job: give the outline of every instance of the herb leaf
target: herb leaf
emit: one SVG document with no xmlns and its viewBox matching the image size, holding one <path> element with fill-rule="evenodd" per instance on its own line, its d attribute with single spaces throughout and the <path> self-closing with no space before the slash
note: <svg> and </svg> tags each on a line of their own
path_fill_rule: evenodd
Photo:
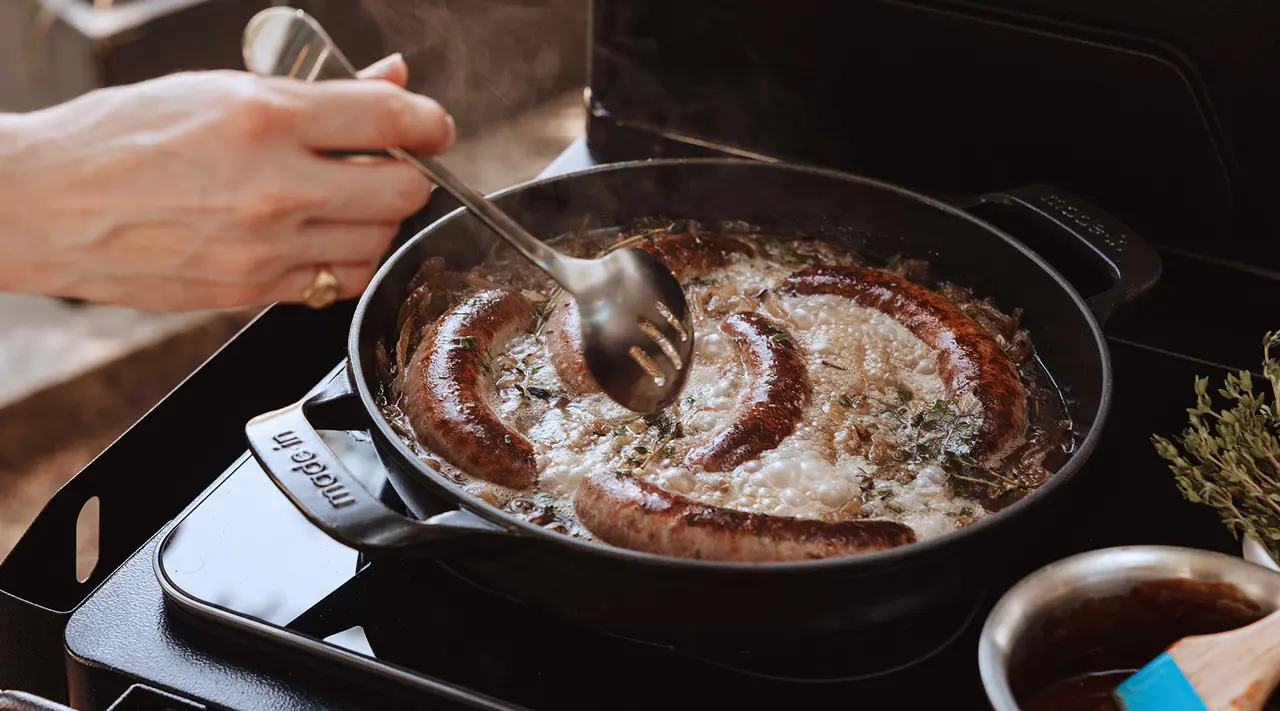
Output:
<svg viewBox="0 0 1280 711">
<path fill-rule="evenodd" d="M 476 336 L 465 336 L 453 339 L 454 345 L 458 348 L 466 350 L 472 350 L 476 344 Z"/>
<path fill-rule="evenodd" d="M 914 431 L 915 438 L 911 460 L 918 461 L 944 459 L 949 456 L 964 459 L 972 451 L 981 428 L 981 418 L 962 413 L 953 402 L 943 399 L 934 402 L 927 408 L 914 414 L 909 420 L 902 422 Z M 904 418 L 902 411 L 892 413 L 901 422 Z"/>
<path fill-rule="evenodd" d="M 657 439 L 661 440 L 666 439 L 675 434 L 678 428 L 678 421 L 668 412 L 649 414 L 643 416 L 643 420 L 648 428 L 655 431 Z"/>
<path fill-rule="evenodd" d="M 1262 543 L 1272 557 L 1280 560 L 1280 440 L 1280 362 L 1271 357 L 1270 349 L 1280 344 L 1280 332 L 1267 332 L 1263 339 L 1263 373 L 1270 386 L 1273 402 L 1268 404 L 1265 392 L 1254 393 L 1253 378 L 1247 370 L 1227 375 L 1224 387 L 1215 392 L 1228 403 L 1224 409 L 1214 409 L 1208 378 L 1196 377 L 1194 384 L 1196 406 L 1187 410 L 1188 426 L 1171 440 L 1154 434 L 1151 440 L 1158 455 L 1167 461 L 1180 492 L 1187 501 L 1206 505 L 1216 510 L 1229 531 L 1235 536 L 1248 535 Z"/>
</svg>

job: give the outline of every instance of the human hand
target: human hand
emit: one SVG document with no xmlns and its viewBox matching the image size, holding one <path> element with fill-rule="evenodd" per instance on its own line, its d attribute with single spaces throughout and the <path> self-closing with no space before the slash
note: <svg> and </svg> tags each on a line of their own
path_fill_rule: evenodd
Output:
<svg viewBox="0 0 1280 711">
<path fill-rule="evenodd" d="M 432 185 L 415 169 L 393 158 L 340 159 L 320 155 L 325 150 L 381 150 L 394 145 L 419 154 L 439 154 L 453 144 L 454 122 L 435 101 L 403 90 L 408 68 L 397 54 L 361 72 L 367 80 L 338 80 L 313 83 L 227 71 L 180 73 L 132 85 L 96 90 L 66 103 L 26 115 L 0 116 L 0 289 L 169 311 L 299 302 L 322 264 L 332 267 L 344 299 L 360 294 L 403 220 L 425 205 Z"/>
</svg>

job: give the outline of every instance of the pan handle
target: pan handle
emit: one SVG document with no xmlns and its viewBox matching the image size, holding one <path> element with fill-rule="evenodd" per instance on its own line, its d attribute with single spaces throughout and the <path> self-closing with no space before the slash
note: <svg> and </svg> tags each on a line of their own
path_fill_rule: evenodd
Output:
<svg viewBox="0 0 1280 711">
<path fill-rule="evenodd" d="M 348 423 L 357 417 L 366 417 L 345 369 L 321 391 L 298 402 L 251 419 L 245 428 L 250 450 L 266 474 L 309 521 L 338 542 L 374 556 L 433 555 L 439 548 L 429 544 L 480 534 L 505 534 L 509 531 L 464 509 L 452 510 L 421 521 L 398 514 L 369 492 L 340 460 L 320 436 L 310 417 L 331 418 Z M 355 429 L 359 426 L 347 426 L 334 429 Z"/>
<path fill-rule="evenodd" d="M 1116 218 L 1084 199 L 1061 189 L 1042 185 L 1032 185 L 1008 190 L 983 194 L 957 200 L 956 205 L 962 208 L 985 204 L 997 204 L 1012 208 L 1072 237 L 1085 247 L 1090 257 L 1110 273 L 1114 285 L 1110 289 L 1085 299 L 1100 324 L 1105 324 L 1116 308 L 1135 299 L 1152 288 L 1160 277 L 1162 265 L 1158 254 L 1149 244 Z"/>
</svg>

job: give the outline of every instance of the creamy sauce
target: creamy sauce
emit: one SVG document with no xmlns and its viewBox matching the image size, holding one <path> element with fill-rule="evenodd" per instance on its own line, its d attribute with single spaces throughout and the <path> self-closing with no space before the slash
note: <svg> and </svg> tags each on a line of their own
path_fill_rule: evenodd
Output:
<svg viewBox="0 0 1280 711">
<path fill-rule="evenodd" d="M 583 477 L 598 470 L 623 471 L 700 502 L 755 513 L 833 521 L 864 518 L 887 519 L 909 525 L 923 541 L 985 517 L 1002 481 L 1018 482 L 1022 471 L 998 475 L 989 493 L 982 484 L 957 487 L 946 456 L 954 444 L 974 435 L 984 413 L 973 396 L 949 402 L 939 371 L 937 354 L 894 319 L 835 295 L 778 295 L 777 288 L 789 274 L 813 261 L 859 263 L 858 255 L 809 240 L 737 237 L 756 244 L 762 257 L 735 256 L 729 266 L 685 280 L 686 295 L 693 309 L 696 349 L 688 380 L 675 407 L 657 416 L 640 417 L 599 393 L 568 397 L 548 352 L 546 328 L 517 336 L 493 359 L 489 404 L 510 427 L 528 437 L 534 446 L 539 473 L 534 490 L 515 492 L 479 481 L 435 461 L 470 493 L 570 535 L 591 537 L 575 517 L 570 500 Z M 686 465 L 683 456 L 734 420 L 749 377 L 736 344 L 719 329 L 724 316 L 745 310 L 763 313 L 778 321 L 803 352 L 813 389 L 811 404 L 794 431 L 777 446 L 727 472 L 710 472 Z M 1047 450 L 1063 451 L 1061 440 L 1043 436 L 1060 407 L 1053 392 L 1037 382 L 1033 361 L 1026 377 L 1039 417 L 1033 419 L 1032 444 L 1017 455 L 1039 467 Z M 588 255 L 602 246 L 598 240 L 558 246 L 572 253 Z M 548 304 L 551 288 L 534 288 Z M 386 413 L 395 421 L 401 414 L 389 405 Z M 1044 481 L 1048 469 L 1030 475 Z"/>
</svg>

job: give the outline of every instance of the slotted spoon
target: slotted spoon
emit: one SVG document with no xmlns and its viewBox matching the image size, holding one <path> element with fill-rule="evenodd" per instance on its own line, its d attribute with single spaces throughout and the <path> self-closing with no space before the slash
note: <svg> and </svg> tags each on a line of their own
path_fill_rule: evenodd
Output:
<svg viewBox="0 0 1280 711">
<path fill-rule="evenodd" d="M 531 235 L 514 220 L 432 158 L 412 155 L 393 146 L 385 152 L 416 167 L 455 198 L 480 220 L 549 275 L 576 300 L 580 316 L 584 356 L 592 376 L 610 398 L 635 412 L 654 413 L 674 402 L 684 384 L 693 357 L 694 333 L 683 290 L 662 261 L 639 249 L 618 249 L 599 259 L 581 259 L 564 255 Z M 308 81 L 358 77 L 355 69 L 312 16 L 293 8 L 278 6 L 260 11 L 247 25 L 243 40 L 244 63 L 251 72 L 266 76 L 287 76 Z"/>
</svg>

